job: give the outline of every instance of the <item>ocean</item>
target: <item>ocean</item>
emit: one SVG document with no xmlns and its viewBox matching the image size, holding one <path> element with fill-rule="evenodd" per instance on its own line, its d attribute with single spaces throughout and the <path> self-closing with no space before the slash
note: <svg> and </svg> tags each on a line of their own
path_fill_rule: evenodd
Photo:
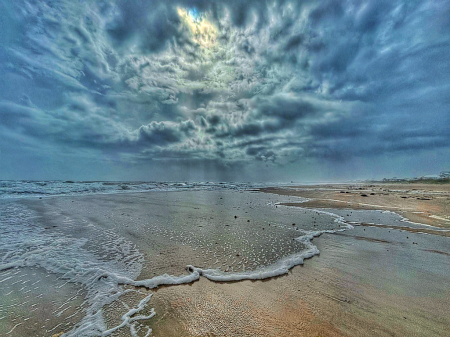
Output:
<svg viewBox="0 0 450 337">
<path fill-rule="evenodd" d="M 268 186 L 273 186 L 278 184 L 234 182 L 176 182 L 120 181 L 30 181 L 0 180 L 0 199 L 9 198 L 13 198 L 72 195 L 107 194 L 133 192 L 160 191 L 203 190 L 216 190 L 220 189 L 233 190 L 242 190 Z M 282 186 L 286 186 L 290 184 L 282 184 Z"/>
</svg>

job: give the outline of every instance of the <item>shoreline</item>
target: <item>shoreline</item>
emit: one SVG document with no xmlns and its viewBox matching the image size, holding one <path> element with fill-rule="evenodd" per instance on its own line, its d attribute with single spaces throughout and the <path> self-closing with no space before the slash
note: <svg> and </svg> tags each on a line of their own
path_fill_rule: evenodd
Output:
<svg viewBox="0 0 450 337">
<path fill-rule="evenodd" d="M 361 222 L 354 229 L 336 233 L 325 233 L 310 240 L 321 252 L 303 263 L 289 268 L 286 274 L 259 280 L 248 280 L 227 282 L 211 281 L 204 277 L 194 282 L 175 286 L 163 286 L 151 290 L 137 289 L 146 294 L 153 294 L 146 311 L 152 307 L 156 309 L 156 316 L 141 322 L 154 330 L 154 336 L 301 336 L 371 336 L 375 335 L 386 336 L 394 335 L 445 336 L 445 328 L 450 322 L 439 309 L 450 305 L 450 291 L 443 286 L 450 282 L 450 271 L 446 267 L 450 253 L 447 232 L 429 228 L 396 227 L 392 225 L 379 225 Z M 65 204 L 89 212 L 85 207 L 95 200 L 94 210 L 108 202 L 123 200 L 136 207 L 137 195 L 120 196 L 88 197 L 73 201 L 66 199 L 48 200 L 49 205 L 57 206 Z M 276 194 L 285 195 L 292 192 L 304 198 L 306 194 L 334 193 L 345 194 L 332 189 L 311 189 L 306 190 L 286 188 L 275 190 Z M 120 323 L 116 304 L 104 308 L 108 324 Z M 288 206 L 303 206 L 315 200 L 310 200 L 304 203 L 285 203 L 287 208 L 278 207 L 278 214 L 288 213 Z M 175 253 L 161 258 L 180 262 L 187 257 L 179 259 Z M 134 235 L 129 228 L 122 228 L 124 234 Z M 116 336 L 129 336 L 122 329 Z M 243 206 L 242 213 L 247 210 L 253 206 Z M 76 203 L 84 201 L 84 206 L 80 208 Z M 137 280 L 148 273 L 143 270 Z M 416 294 L 420 300 L 410 296 L 410 292 Z M 328 203 L 317 209 L 330 208 Z M 434 327 L 429 326 L 428 321 L 433 321 Z M 139 193 L 142 200 L 149 200 Z M 104 223 L 97 217 L 98 224 Z M 352 224 L 347 218 L 343 221 Z M 406 322 L 401 319 L 420 323 Z M 340 207 L 346 210 L 352 208 Z"/>
</svg>

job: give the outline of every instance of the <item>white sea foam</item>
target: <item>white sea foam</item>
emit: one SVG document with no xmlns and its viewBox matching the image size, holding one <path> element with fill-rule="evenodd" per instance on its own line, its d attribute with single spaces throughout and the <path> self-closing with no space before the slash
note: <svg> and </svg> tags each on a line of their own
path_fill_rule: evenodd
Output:
<svg viewBox="0 0 450 337">
<path fill-rule="evenodd" d="M 81 284 L 87 291 L 85 317 L 73 330 L 64 336 L 106 336 L 118 329 L 107 329 L 103 319 L 102 309 L 105 305 L 115 302 L 120 296 L 136 290 L 126 289 L 116 281 L 123 278 L 133 280 L 138 276 L 141 270 L 142 255 L 134 249 L 132 244 L 118 238 L 115 247 L 119 247 L 121 251 L 115 252 L 117 261 L 104 261 L 91 252 L 84 248 L 87 240 L 64 236 L 53 233 L 47 233 L 40 227 L 29 220 L 33 218 L 32 212 L 18 205 L 13 205 L 4 210 L 0 224 L 0 237 L 1 251 L 5 253 L 0 264 L 0 271 L 18 267 L 41 267 L 51 273 L 59 274 L 61 278 L 73 283 Z M 130 317 L 134 314 L 141 311 L 151 297 L 147 296 L 145 301 L 140 303 L 135 310 L 131 309 L 123 318 L 122 326 L 127 326 L 135 331 L 141 328 L 137 325 L 139 320 L 148 319 L 143 316 Z"/>
</svg>

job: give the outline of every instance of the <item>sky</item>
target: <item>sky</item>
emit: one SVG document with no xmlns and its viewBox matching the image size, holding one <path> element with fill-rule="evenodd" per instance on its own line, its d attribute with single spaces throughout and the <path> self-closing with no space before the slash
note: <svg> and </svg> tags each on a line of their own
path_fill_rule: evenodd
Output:
<svg viewBox="0 0 450 337">
<path fill-rule="evenodd" d="M 107 1 L 74 0 L 44 1 L 0 0 L 0 179 L 63 180 L 238 181 L 336 181 L 420 176 L 450 170 L 450 0 L 326 0 L 322 1 L 204 0 L 129 0 Z"/>
</svg>

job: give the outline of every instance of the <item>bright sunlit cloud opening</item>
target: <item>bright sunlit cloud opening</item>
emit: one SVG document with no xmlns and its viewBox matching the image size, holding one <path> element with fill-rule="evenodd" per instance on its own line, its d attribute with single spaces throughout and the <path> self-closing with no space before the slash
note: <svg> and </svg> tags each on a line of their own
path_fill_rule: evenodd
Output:
<svg viewBox="0 0 450 337">
<path fill-rule="evenodd" d="M 200 14 L 196 8 L 187 10 L 182 8 L 177 8 L 177 12 L 181 19 L 183 24 L 188 28 L 192 36 L 193 41 L 197 43 L 204 48 L 212 48 L 216 44 L 217 34 L 217 29 L 215 25 L 208 20 L 205 14 Z"/>
</svg>

